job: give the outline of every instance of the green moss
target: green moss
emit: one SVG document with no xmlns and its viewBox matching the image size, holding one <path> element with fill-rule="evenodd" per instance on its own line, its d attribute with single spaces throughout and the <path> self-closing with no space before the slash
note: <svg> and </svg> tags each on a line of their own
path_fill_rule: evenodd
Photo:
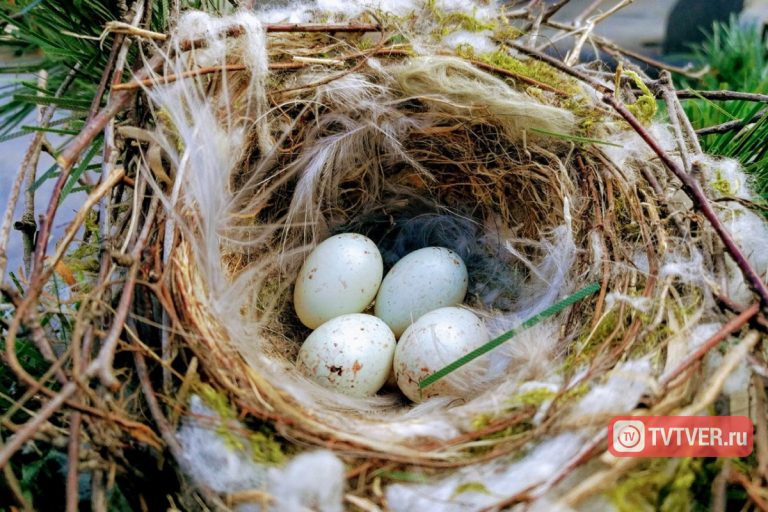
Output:
<svg viewBox="0 0 768 512">
<path fill-rule="evenodd" d="M 620 512 L 641 512 L 645 511 L 678 512 L 703 512 L 712 509 L 712 482 L 722 469 L 724 459 L 689 458 L 687 459 L 653 459 L 643 463 L 640 468 L 627 475 L 605 494 Z M 742 487 L 729 484 L 726 488 L 726 510 L 743 510 L 747 500 Z M 742 460 L 732 459 L 733 468 L 741 468 L 744 464 Z"/>
<path fill-rule="evenodd" d="M 511 403 L 515 405 L 530 406 L 539 406 L 545 402 L 552 399 L 556 396 L 555 392 L 547 388 L 542 387 L 540 388 L 534 388 L 514 396 L 511 400 Z"/>
<path fill-rule="evenodd" d="M 236 411 L 225 395 L 217 391 L 211 386 L 207 384 L 199 384 L 197 391 L 207 405 L 219 415 L 222 421 L 217 425 L 215 431 L 225 442 L 228 447 L 235 451 L 241 452 L 246 450 L 250 450 L 252 458 L 255 462 L 270 464 L 279 464 L 285 461 L 286 455 L 283 449 L 283 445 L 276 439 L 273 431 L 265 425 L 255 431 L 250 431 L 246 434 L 240 431 L 233 433 L 229 426 L 237 419 Z"/>
<path fill-rule="evenodd" d="M 628 104 L 627 107 L 634 116 L 644 124 L 647 125 L 652 121 L 658 110 L 658 105 L 656 101 L 655 96 L 648 88 L 638 74 L 630 70 L 620 70 L 619 72 L 633 80 L 638 88 L 642 91 L 642 95 L 632 104 Z"/>
<path fill-rule="evenodd" d="M 679 461 L 666 459 L 657 459 L 647 464 L 643 469 L 632 473 L 607 493 L 612 502 L 620 512 L 664 511 L 682 512 L 690 510 L 691 498 L 689 490 L 695 479 L 694 471 L 700 467 L 700 461 L 695 462 L 690 459 L 683 459 Z"/>
<path fill-rule="evenodd" d="M 618 327 L 620 320 L 617 310 L 613 310 L 602 317 L 594 329 L 588 324 L 585 325 L 581 332 L 577 337 L 573 344 L 573 349 L 565 359 L 560 370 L 563 374 L 589 363 L 593 359 L 594 353 L 617 327 Z"/>
<path fill-rule="evenodd" d="M 730 196 L 734 195 L 735 191 L 733 185 L 724 175 L 721 168 L 717 168 L 715 171 L 715 178 L 710 182 L 710 186 L 715 190 L 724 196 Z"/>
<path fill-rule="evenodd" d="M 581 90 L 577 82 L 546 63 L 533 59 L 528 59 L 524 60 L 513 57 L 503 50 L 498 50 L 493 52 L 483 54 L 478 57 L 479 60 L 486 63 L 512 72 L 548 85 L 570 95 L 579 95 Z"/>
<path fill-rule="evenodd" d="M 483 483 L 479 482 L 467 482 L 457 486 L 451 497 L 454 498 L 462 494 L 470 492 L 491 495 L 491 493 Z"/>
<path fill-rule="evenodd" d="M 436 0 L 428 0 L 425 7 L 429 14 L 433 17 L 437 24 L 437 28 L 432 33 L 434 37 L 441 38 L 446 36 L 451 33 L 461 30 L 472 32 L 480 32 L 486 30 L 494 30 L 498 27 L 498 23 L 494 20 L 482 21 L 470 14 L 465 12 L 453 12 L 447 13 L 437 8 Z"/>
</svg>

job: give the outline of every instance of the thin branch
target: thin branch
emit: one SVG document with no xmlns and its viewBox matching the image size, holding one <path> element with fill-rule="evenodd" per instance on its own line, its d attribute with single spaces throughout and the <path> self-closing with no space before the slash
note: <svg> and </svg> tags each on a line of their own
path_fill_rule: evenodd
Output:
<svg viewBox="0 0 768 512">
<path fill-rule="evenodd" d="M 66 504 L 65 508 L 66 512 L 77 512 L 79 499 L 78 478 L 79 473 L 78 471 L 80 447 L 80 435 L 82 416 L 80 412 L 76 411 L 70 415 L 70 428 L 68 446 L 68 463 L 66 483 Z"/>
<path fill-rule="evenodd" d="M 173 457 L 180 468 L 189 474 L 189 470 L 183 450 L 176 437 L 174 428 L 169 423 L 158 402 L 150 381 L 148 371 L 144 357 L 140 350 L 133 351 L 135 365 L 143 394 L 148 405 L 151 414 L 159 430 L 161 435 Z M 212 492 L 204 486 L 198 484 L 197 487 L 201 495 L 209 504 L 218 508 L 220 501 Z"/>
<path fill-rule="evenodd" d="M 684 130 L 686 137 L 681 139 L 683 147 L 686 139 L 687 138 L 696 157 L 702 154 L 702 149 L 697 135 L 676 94 L 671 74 L 666 70 L 662 70 L 660 82 L 663 96 L 667 104 L 669 110 L 675 112 L 677 120 Z M 686 147 L 685 153 L 688 152 Z"/>
<path fill-rule="evenodd" d="M 768 108 L 761 110 L 749 119 L 739 119 L 708 127 L 696 130 L 696 134 L 699 136 L 703 136 L 713 134 L 718 134 L 727 133 L 727 132 L 740 129 L 750 124 L 756 123 L 765 117 L 768 113 Z"/>
<path fill-rule="evenodd" d="M 135 288 L 141 253 L 152 230 L 154 218 L 157 212 L 159 201 L 157 197 L 153 197 L 146 216 L 142 230 L 130 254 L 132 263 L 125 280 L 121 297 L 109 330 L 103 341 L 99 354 L 93 363 L 98 367 L 98 375 L 105 386 L 113 389 L 119 385 L 112 372 L 112 366 L 118 341 L 129 312 Z"/>
<path fill-rule="evenodd" d="M 724 90 L 702 91 L 686 89 L 676 91 L 677 97 L 681 99 L 702 99 L 722 101 L 738 100 L 752 102 L 768 102 L 768 94 L 749 93 Z"/>
<path fill-rule="evenodd" d="M 740 314 L 732 319 L 688 356 L 673 370 L 662 377 L 659 382 L 660 387 L 666 387 L 690 367 L 700 360 L 712 349 L 729 336 L 746 325 L 753 317 L 759 313 L 760 305 L 755 303 Z"/>
</svg>

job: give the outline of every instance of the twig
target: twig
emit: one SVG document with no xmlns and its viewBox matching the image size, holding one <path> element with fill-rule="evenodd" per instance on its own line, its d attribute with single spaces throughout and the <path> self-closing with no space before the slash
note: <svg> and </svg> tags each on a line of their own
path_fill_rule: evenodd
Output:
<svg viewBox="0 0 768 512">
<path fill-rule="evenodd" d="M 27 502 L 18 480 L 10 465 L 6 465 L 3 469 L 3 474 L 5 481 L 7 487 L 17 504 L 26 512 L 34 510 L 31 505 Z M 1 442 L 0 446 L 2 446 Z"/>
<path fill-rule="evenodd" d="M 758 485 L 749 480 L 749 478 L 740 471 L 734 468 L 731 469 L 729 476 L 730 476 L 729 480 L 732 482 L 738 483 L 743 486 L 753 504 L 762 512 L 768 512 L 768 502 L 763 496 L 763 489 Z"/>
<path fill-rule="evenodd" d="M 755 433 L 754 438 L 755 450 L 757 457 L 757 472 L 764 480 L 768 481 L 768 401 L 766 398 L 765 384 L 759 375 L 755 374 L 752 377 L 752 384 L 755 390 L 755 402 L 754 406 L 755 420 Z"/>
<path fill-rule="evenodd" d="M 729 350 L 718 367 L 714 375 L 708 378 L 707 386 L 699 393 L 694 402 L 681 410 L 679 415 L 690 416 L 699 414 L 713 404 L 721 392 L 726 380 L 738 365 L 746 360 L 746 356 L 750 353 L 762 336 L 756 331 L 750 331 L 741 341 Z"/>
<path fill-rule="evenodd" d="M 752 102 L 768 102 L 768 94 L 749 93 L 723 90 L 705 91 L 692 90 L 688 89 L 676 90 L 677 97 L 681 99 L 703 99 L 723 101 L 738 100 Z"/>
<path fill-rule="evenodd" d="M 107 63 L 101 78 L 95 95 L 92 101 L 86 121 L 86 124 L 91 121 L 98 111 L 100 103 L 110 79 L 110 76 L 116 60 L 119 50 L 122 45 L 125 38 L 124 34 L 116 34 L 110 52 Z"/>
<path fill-rule="evenodd" d="M 750 124 L 758 122 L 768 114 L 768 108 L 759 111 L 751 119 L 739 119 L 708 127 L 696 130 L 696 134 L 699 136 L 703 136 L 713 134 L 720 134 L 739 129 Z"/>
<path fill-rule="evenodd" d="M 697 135 L 693 127 L 680 102 L 675 90 L 670 72 L 662 69 L 660 82 L 664 97 L 668 107 L 672 107 L 680 124 L 685 131 L 687 139 L 691 145 L 695 156 L 699 156 L 703 152 Z"/>
<path fill-rule="evenodd" d="M 749 322 L 751 318 L 758 314 L 760 306 L 757 302 L 729 321 L 725 325 L 706 341 L 695 351 L 687 357 L 672 371 L 663 376 L 658 383 L 661 388 L 666 387 L 691 366 L 704 357 L 708 352 L 733 333 L 740 329 Z"/>
<path fill-rule="evenodd" d="M 112 373 L 112 366 L 115 352 L 119 338 L 128 315 L 130 306 L 132 302 L 136 283 L 140 257 L 153 226 L 153 222 L 159 203 L 158 197 L 153 197 L 146 216 L 142 230 L 130 254 L 132 264 L 128 271 L 123 288 L 121 297 L 109 330 L 103 341 L 99 354 L 93 363 L 98 367 L 98 374 L 102 382 L 106 387 L 114 389 L 119 384 Z"/>
<path fill-rule="evenodd" d="M 583 11 L 574 18 L 574 24 L 579 27 L 587 17 L 602 4 L 606 0 L 593 0 L 593 2 L 586 7 Z"/>
<path fill-rule="evenodd" d="M 663 75 L 660 86 L 663 99 L 667 102 L 668 117 L 671 123 L 675 136 L 676 143 L 685 172 L 690 174 L 692 167 L 691 160 L 685 136 L 683 133 L 681 117 L 686 117 L 680 106 L 671 82 L 668 72 L 664 71 L 665 75 Z M 696 140 L 695 134 L 693 139 Z"/>
<path fill-rule="evenodd" d="M 158 402 L 151 383 L 149 379 L 148 371 L 144 357 L 140 350 L 133 351 L 135 365 L 140 383 L 142 391 L 152 416 L 158 428 L 163 439 L 172 455 L 181 469 L 190 474 L 188 465 L 182 449 L 175 435 L 175 431 L 166 418 Z M 197 488 L 200 492 L 202 497 L 212 506 L 219 507 L 220 500 L 208 489 L 204 486 L 198 483 Z"/>
<path fill-rule="evenodd" d="M 82 416 L 80 412 L 76 411 L 71 413 L 68 449 L 68 464 L 66 484 L 66 512 L 77 512 L 79 499 L 78 478 L 79 473 L 78 470 L 80 447 L 80 435 Z"/>
<path fill-rule="evenodd" d="M 25 195 L 25 210 L 20 221 L 13 226 L 22 233 L 24 254 L 23 258 L 26 274 L 30 275 L 32 267 L 32 253 L 34 249 L 34 238 L 37 227 L 35 219 L 35 184 L 40 155 L 43 147 L 42 140 L 44 135 L 40 133 L 34 137 L 32 145 L 34 149 L 30 159 L 26 164 L 27 184 Z M 41 70 L 37 78 L 38 96 L 43 96 L 48 84 L 48 74 L 47 70 Z M 45 129 L 49 123 L 46 122 L 46 107 L 38 106 L 38 126 Z"/>
<path fill-rule="evenodd" d="M 708 70 L 706 69 L 691 73 L 690 69 L 673 66 L 628 49 L 624 48 L 605 38 L 592 33 L 590 39 L 598 46 L 604 49 L 608 49 L 640 62 L 644 63 L 657 69 L 665 69 L 676 74 L 692 78 L 700 78 Z M 577 32 L 584 29 L 579 27 L 567 24 L 550 20 L 547 24 L 553 28 L 573 32 Z"/>
</svg>

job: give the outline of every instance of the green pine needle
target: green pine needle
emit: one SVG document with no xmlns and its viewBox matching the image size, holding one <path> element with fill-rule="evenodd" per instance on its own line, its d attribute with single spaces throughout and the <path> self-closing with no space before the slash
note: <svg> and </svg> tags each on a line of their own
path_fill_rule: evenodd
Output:
<svg viewBox="0 0 768 512">
<path fill-rule="evenodd" d="M 477 358 L 491 351 L 520 333 L 537 324 L 541 321 L 560 312 L 569 306 L 599 291 L 600 287 L 599 283 L 595 282 L 585 287 L 537 314 L 529 318 L 518 327 L 511 330 L 503 334 L 472 351 L 429 376 L 419 382 L 419 388 L 423 389 L 443 378 L 453 372 Z"/>
</svg>

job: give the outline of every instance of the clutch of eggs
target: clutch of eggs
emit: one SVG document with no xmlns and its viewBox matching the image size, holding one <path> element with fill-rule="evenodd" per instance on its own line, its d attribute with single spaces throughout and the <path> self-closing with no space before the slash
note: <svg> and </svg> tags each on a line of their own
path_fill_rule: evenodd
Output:
<svg viewBox="0 0 768 512">
<path fill-rule="evenodd" d="M 307 377 L 323 386 L 351 396 L 362 397 L 374 395 L 393 373 L 401 390 L 413 401 L 441 394 L 457 394 L 448 378 L 432 385 L 423 393 L 418 390 L 418 381 L 463 355 L 488 339 L 481 321 L 469 311 L 454 307 L 462 302 L 467 291 L 468 277 L 465 264 L 455 252 L 441 247 L 429 247 L 412 252 L 397 262 L 382 281 L 383 265 L 380 253 L 374 242 L 359 233 L 344 233 L 329 238 L 318 245 L 309 255 L 299 273 L 294 291 L 294 306 L 299 320 L 308 327 L 315 329 L 305 341 L 299 353 L 297 366 Z M 361 314 L 375 299 L 375 316 Z M 396 337 L 402 335 L 396 346 Z"/>
</svg>

